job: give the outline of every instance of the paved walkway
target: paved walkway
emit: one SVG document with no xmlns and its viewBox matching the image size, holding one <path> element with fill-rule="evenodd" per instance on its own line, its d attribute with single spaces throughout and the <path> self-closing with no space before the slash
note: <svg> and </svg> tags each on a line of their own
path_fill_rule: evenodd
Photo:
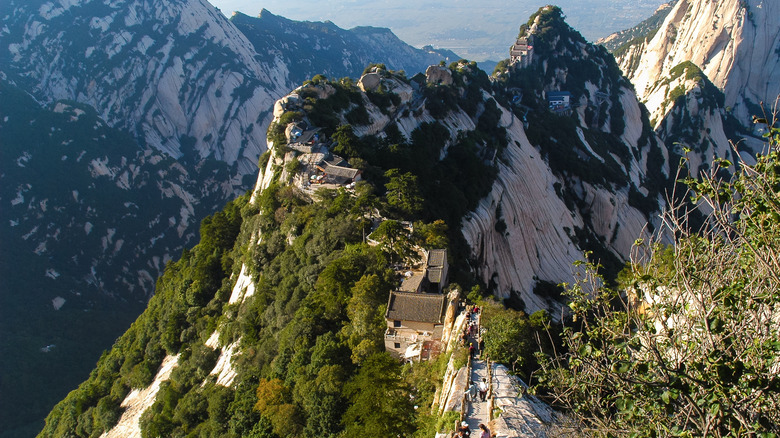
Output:
<svg viewBox="0 0 780 438">
<path fill-rule="evenodd" d="M 483 423 L 490 428 L 491 433 L 500 438 L 541 438 L 546 436 L 546 425 L 550 424 L 555 422 L 555 415 L 549 407 L 534 397 L 526 394 L 527 388 L 526 384 L 516 377 L 511 375 L 504 365 L 491 364 L 493 380 L 488 377 L 488 370 L 484 360 L 476 358 L 472 362 L 472 369 L 468 381 L 481 382 L 483 378 L 491 382 L 494 405 L 501 412 L 499 417 L 489 422 L 489 401 L 481 402 L 478 395 L 475 401 L 469 402 L 465 412 L 465 418 L 473 438 L 480 437 L 479 423 Z M 476 332 L 474 336 L 469 336 L 467 342 L 471 342 L 476 346 L 478 342 Z M 479 315 L 471 315 L 471 319 L 479 324 Z M 482 352 L 477 351 L 477 356 Z"/>
<path fill-rule="evenodd" d="M 465 417 L 473 436 L 479 437 L 479 424 L 483 422 L 486 426 L 489 421 L 489 404 L 487 400 L 482 402 L 477 394 L 476 400 L 469 403 Z M 483 378 L 488 380 L 488 373 L 485 361 L 476 359 L 473 362 L 470 380 L 474 382 L 481 382 Z"/>
<path fill-rule="evenodd" d="M 489 418 L 489 404 L 487 400 L 483 402 L 477 393 L 475 400 L 468 403 L 468 407 L 465 411 L 465 419 L 471 431 L 472 437 L 479 437 L 480 432 L 479 425 L 481 422 L 488 426 Z M 478 384 L 484 380 L 489 382 L 487 367 L 485 361 L 477 358 L 482 352 L 477 349 L 475 357 L 472 361 L 472 369 L 469 378 L 469 382 L 474 382 Z M 469 320 L 477 325 L 473 335 L 468 336 L 467 345 L 472 342 L 475 347 L 479 345 L 479 341 L 480 319 L 481 313 L 474 314 L 472 313 Z"/>
</svg>

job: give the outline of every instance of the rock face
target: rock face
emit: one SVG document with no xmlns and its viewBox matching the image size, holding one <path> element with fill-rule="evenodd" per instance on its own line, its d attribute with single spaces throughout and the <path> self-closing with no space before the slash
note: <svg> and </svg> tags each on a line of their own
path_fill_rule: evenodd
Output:
<svg viewBox="0 0 780 438">
<path fill-rule="evenodd" d="M 257 19 L 238 14 L 229 21 L 205 0 L 143 2 L 139 0 L 125 0 L 108 5 L 96 0 L 12 2 L 0 6 L 4 27 L 0 35 L 0 64 L 9 77 L 44 102 L 67 99 L 85 103 L 97 109 L 100 116 L 112 126 L 133 132 L 143 143 L 176 157 L 195 152 L 201 157 L 211 157 L 235 166 L 238 175 L 255 174 L 257 157 L 266 149 L 265 137 L 274 101 L 304 80 L 321 73 L 335 77 L 357 76 L 369 62 L 383 62 L 390 68 L 414 73 L 441 59 L 456 58 L 454 53 L 424 51 L 405 44 L 387 29 L 361 28 L 346 31 L 330 23 L 301 23 L 275 16 L 265 11 Z"/>
<path fill-rule="evenodd" d="M 133 132 L 146 144 L 177 157 L 193 148 L 201 157 L 209 156 L 238 166 L 240 173 L 254 173 L 257 158 L 265 149 L 265 120 L 274 101 L 288 88 L 286 65 L 273 63 L 260 63 L 251 44 L 225 17 L 205 0 L 145 2 L 130 0 L 111 3 L 110 7 L 99 1 L 84 0 L 76 1 L 56 0 L 49 2 L 9 4 L 4 8 L 6 32 L 1 36 L 4 67 L 20 85 L 28 88 L 42 101 L 66 99 L 87 103 L 98 110 L 100 116 L 111 125 Z"/>
<path fill-rule="evenodd" d="M 670 71 L 670 75 L 659 80 L 649 92 L 647 98 L 648 106 L 656 109 L 650 116 L 656 131 L 666 144 L 673 145 L 674 151 L 687 157 L 687 171 L 694 175 L 707 171 L 714 158 L 718 157 L 737 162 L 731 143 L 739 144 L 740 149 L 755 152 L 754 148 L 761 148 L 760 142 L 745 136 L 738 132 L 739 124 L 732 115 L 724 109 L 724 95 L 702 72 L 697 66 L 690 62 L 684 62 Z M 750 153 L 743 157 L 749 159 Z"/>
<path fill-rule="evenodd" d="M 634 240 L 641 235 L 649 219 L 646 214 L 628 204 L 628 187 L 613 192 L 581 181 L 574 183 L 584 204 L 584 210 L 571 209 L 561 195 L 559 188 L 566 185 L 565 177 L 553 173 L 538 151 L 529 141 L 520 121 L 505 113 L 509 122 L 507 128 L 511 146 L 504 151 L 504 159 L 499 162 L 499 172 L 490 194 L 480 202 L 476 210 L 463 219 L 463 233 L 472 250 L 471 256 L 478 262 L 480 276 L 484 282 L 494 284 L 500 298 L 508 298 L 514 294 L 521 298 L 528 313 L 538 310 L 557 310 L 551 297 L 532 293 L 539 280 L 555 283 L 572 280 L 573 262 L 584 260 L 583 248 L 575 235 L 576 231 L 590 228 L 605 241 L 607 247 L 622 258 L 627 257 Z M 553 315 L 560 316 L 559 308 Z"/>
<path fill-rule="evenodd" d="M 725 93 L 725 106 L 731 107 L 740 121 L 745 124 L 758 109 L 757 105 L 762 102 L 771 110 L 780 91 L 780 4 L 774 1 L 756 0 L 725 0 L 716 2 L 701 0 L 680 0 L 671 11 L 654 37 L 647 43 L 646 47 L 628 50 L 620 58 L 621 66 L 632 81 L 641 99 L 646 100 L 658 81 L 668 75 L 673 68 L 685 61 L 690 61 L 697 65 L 712 82 Z M 648 108 L 652 113 L 657 109 L 648 100 Z"/>
<path fill-rule="evenodd" d="M 426 78 L 426 83 L 432 84 L 451 85 L 453 81 L 451 72 L 446 67 L 440 66 L 436 66 L 432 65 L 427 68 L 425 72 Z"/>
<path fill-rule="evenodd" d="M 559 318 L 561 310 L 549 294 L 541 293 L 539 286 L 545 283 L 571 282 L 573 262 L 584 259 L 584 251 L 593 251 L 601 262 L 618 265 L 627 259 L 633 242 L 642 235 L 648 222 L 653 223 L 653 211 L 663 205 L 659 195 L 669 174 L 666 151 L 655 135 L 632 90 L 604 49 L 589 44 L 563 21 L 561 11 L 553 6 L 541 9 L 520 32 L 520 37 L 533 38 L 534 60 L 526 67 L 511 67 L 500 76 L 514 104 L 504 110 L 501 121 L 508 135 L 508 146 L 498 164 L 499 171 L 491 192 L 463 222 L 463 233 L 469 243 L 482 281 L 495 286 L 496 294 L 504 298 L 518 297 L 528 313 L 545 308 Z M 567 93 L 576 106 L 549 104 L 547 98 L 554 91 Z M 536 90 L 527 85 L 538 83 Z"/>
</svg>

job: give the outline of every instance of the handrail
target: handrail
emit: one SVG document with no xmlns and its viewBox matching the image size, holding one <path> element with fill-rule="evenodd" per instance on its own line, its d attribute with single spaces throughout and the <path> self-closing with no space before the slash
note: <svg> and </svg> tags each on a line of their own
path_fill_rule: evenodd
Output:
<svg viewBox="0 0 780 438">
<path fill-rule="evenodd" d="M 486 363 L 488 378 L 488 392 L 487 396 L 488 402 L 488 420 L 490 421 L 494 420 L 493 413 L 495 401 L 493 387 L 493 371 L 490 359 L 486 357 Z"/>
<path fill-rule="evenodd" d="M 466 371 L 467 381 L 466 379 L 467 385 L 471 381 L 472 363 L 472 359 L 469 353 L 467 360 Z M 467 398 L 467 391 L 463 393 L 463 397 L 461 405 L 460 416 L 460 421 L 464 421 L 466 408 L 467 404 L 466 400 Z M 466 387 L 468 391 L 470 385 Z"/>
</svg>

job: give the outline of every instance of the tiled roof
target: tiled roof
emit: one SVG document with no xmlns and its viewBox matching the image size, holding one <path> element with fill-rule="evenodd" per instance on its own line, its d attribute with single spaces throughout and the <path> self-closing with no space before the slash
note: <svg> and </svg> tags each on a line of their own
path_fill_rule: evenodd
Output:
<svg viewBox="0 0 780 438">
<path fill-rule="evenodd" d="M 428 269 L 427 274 L 428 281 L 431 283 L 441 283 L 442 281 L 443 268 L 439 267 L 432 267 Z"/>
<path fill-rule="evenodd" d="M 339 166 L 331 165 L 328 162 L 324 168 L 324 173 L 328 174 L 328 175 L 352 179 L 355 178 L 360 171 L 357 169 Z"/>
<path fill-rule="evenodd" d="M 434 249 L 429 251 L 428 258 L 427 267 L 443 267 L 446 261 L 446 249 Z"/>
<path fill-rule="evenodd" d="M 404 292 L 417 292 L 419 289 L 421 284 L 425 277 L 424 272 L 416 272 L 410 277 L 403 280 L 400 290 Z"/>
<path fill-rule="evenodd" d="M 386 313 L 386 319 L 391 320 L 412 321 L 439 324 L 443 323 L 444 316 L 446 308 L 446 296 L 442 294 L 412 293 L 403 292 L 391 292 Z"/>
</svg>

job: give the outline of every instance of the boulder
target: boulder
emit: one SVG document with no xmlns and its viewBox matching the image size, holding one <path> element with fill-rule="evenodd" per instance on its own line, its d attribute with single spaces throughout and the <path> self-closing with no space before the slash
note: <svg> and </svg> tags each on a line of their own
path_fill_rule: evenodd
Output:
<svg viewBox="0 0 780 438">
<path fill-rule="evenodd" d="M 432 65 L 427 68 L 425 73 L 426 77 L 426 82 L 430 84 L 434 84 L 451 85 L 453 82 L 451 71 L 447 67 L 435 65 Z"/>
<path fill-rule="evenodd" d="M 376 89 L 380 85 L 381 81 L 381 75 L 377 73 L 367 73 L 360 78 L 358 82 L 358 86 L 363 92 L 372 91 Z"/>
</svg>

